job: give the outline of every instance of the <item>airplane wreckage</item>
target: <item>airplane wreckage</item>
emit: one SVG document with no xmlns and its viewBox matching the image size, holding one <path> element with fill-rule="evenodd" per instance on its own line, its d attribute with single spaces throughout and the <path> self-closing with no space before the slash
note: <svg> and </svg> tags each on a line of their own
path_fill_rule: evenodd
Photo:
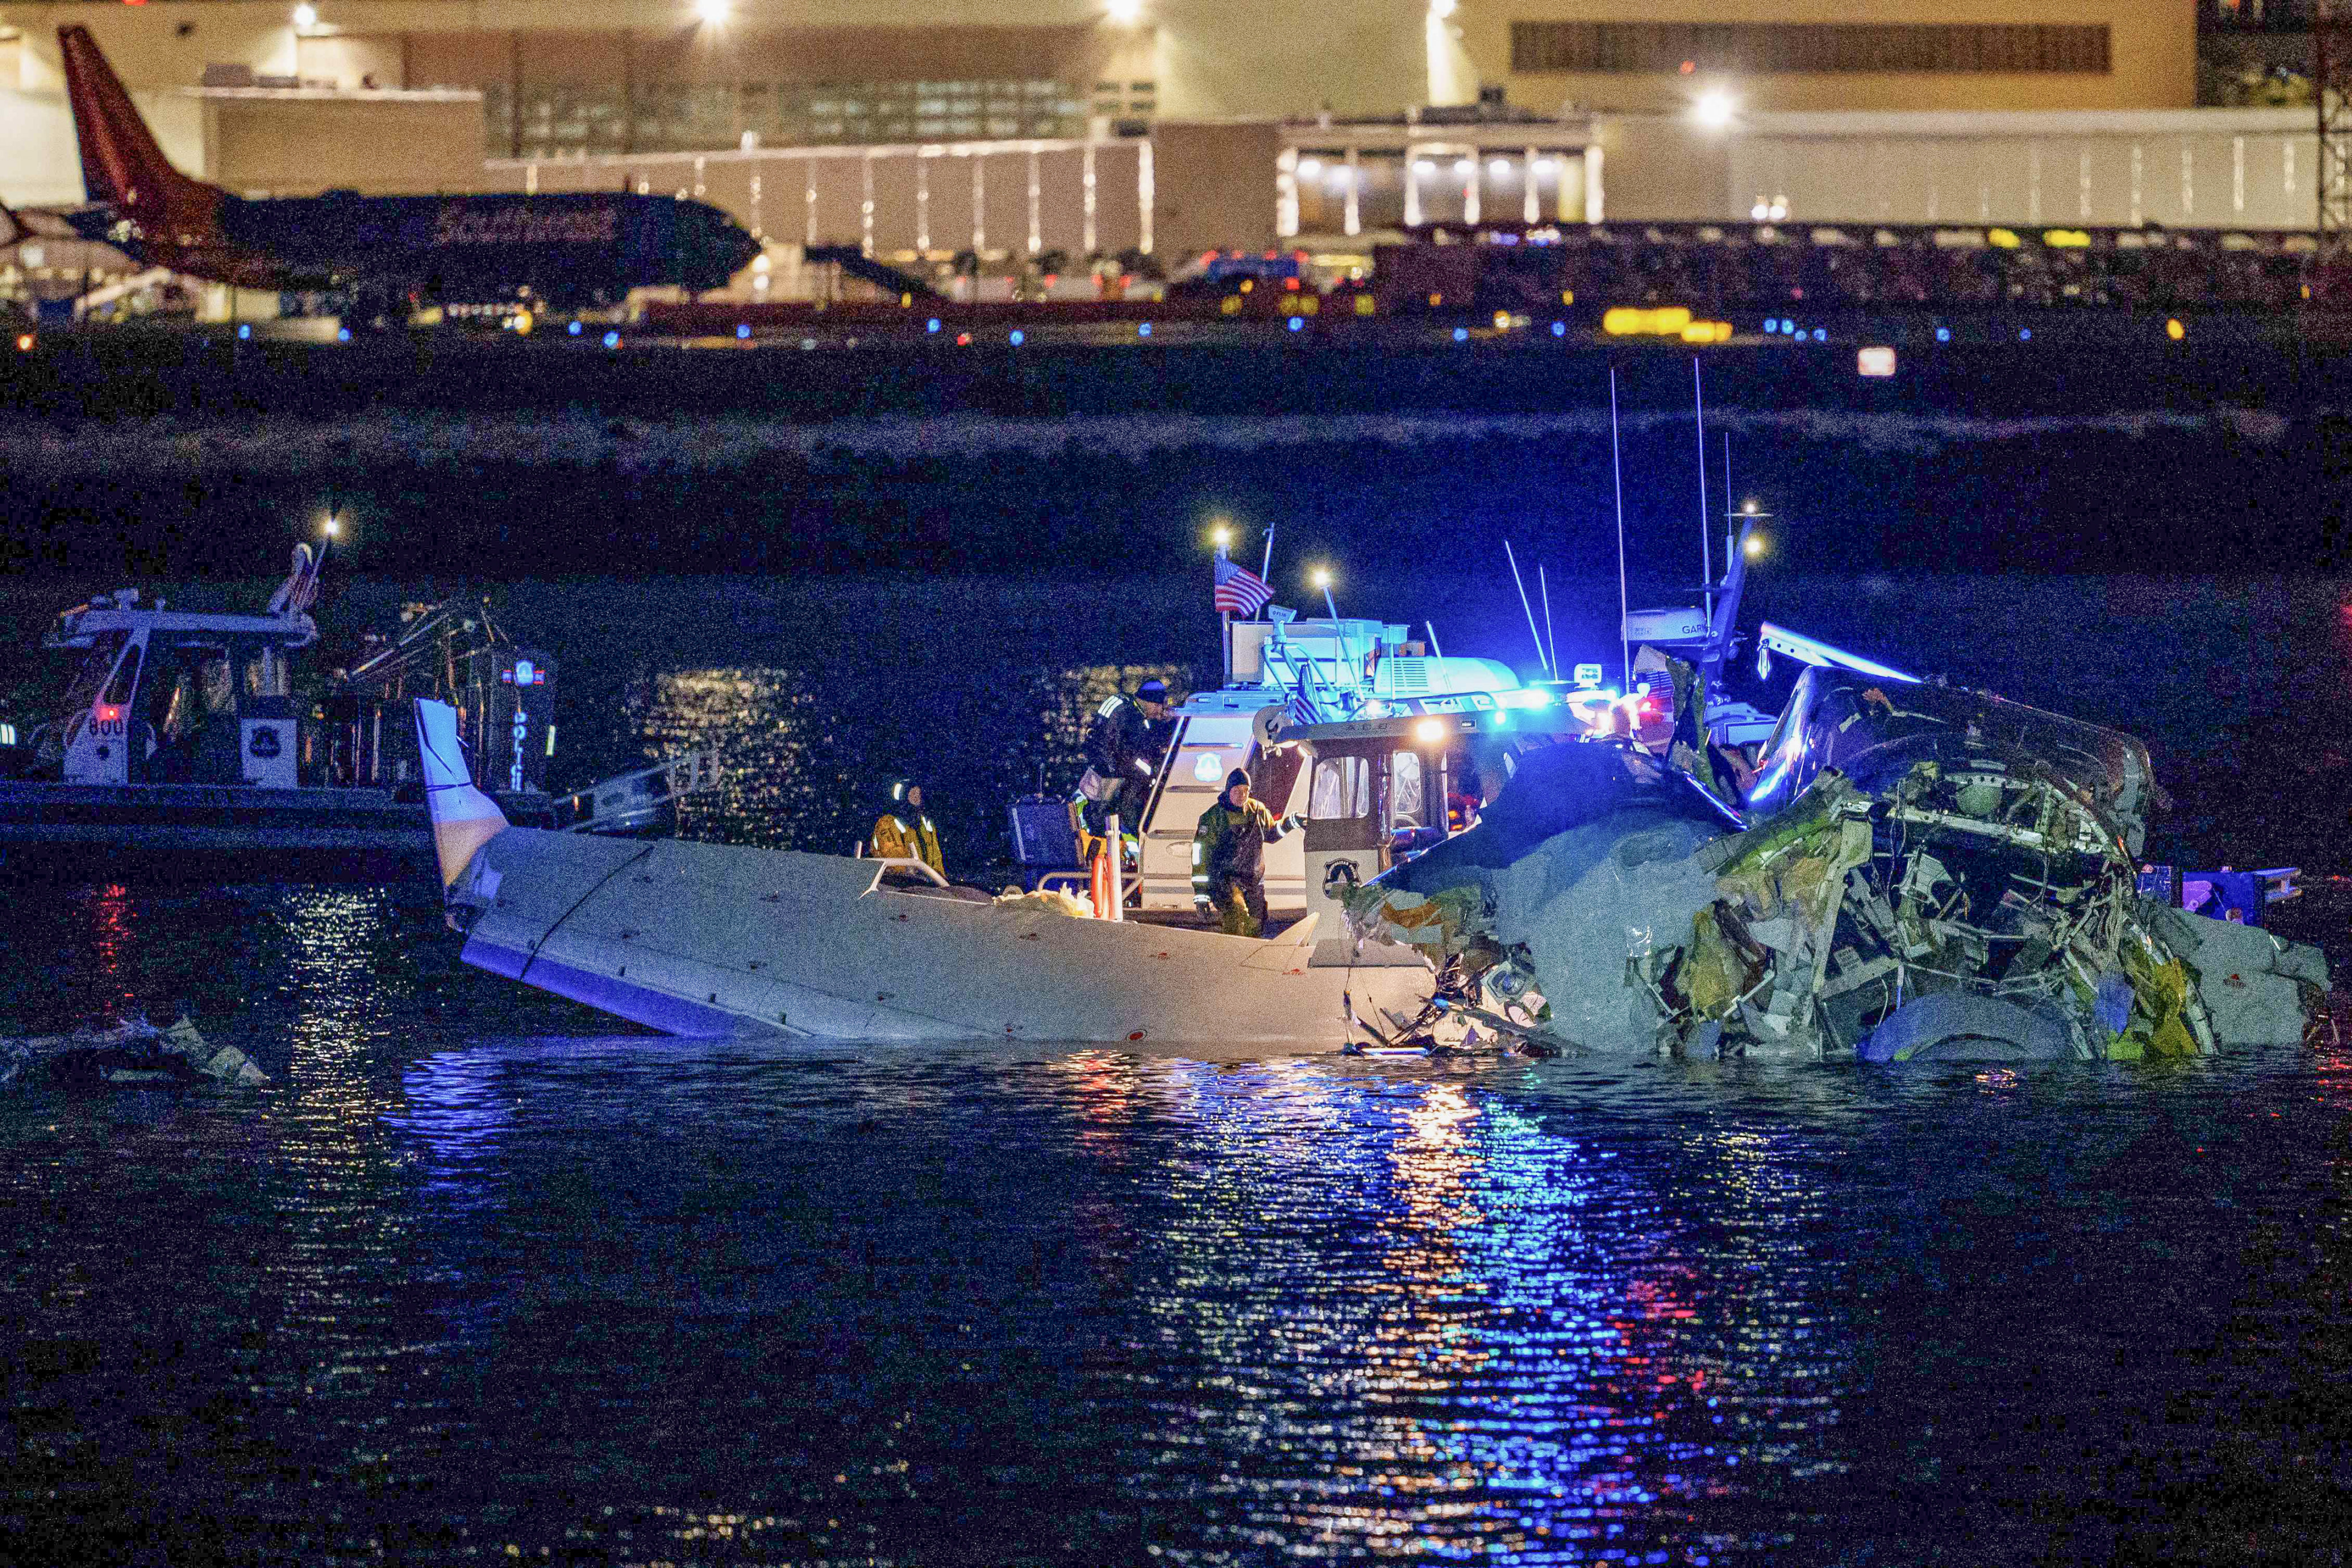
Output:
<svg viewBox="0 0 2352 1568">
<path fill-rule="evenodd" d="M 1564 1048 L 1787 1054 L 1873 1061 L 2114 1059 L 2203 1055 L 2224 1046 L 2297 1044 L 2326 1018 L 2326 967 L 2317 949 L 2282 942 L 2256 926 L 2195 916 L 2137 891 L 2146 810 L 2158 796 L 2145 749 L 2130 737 L 1968 689 L 1864 675 L 1825 662 L 1801 676 L 1745 796 L 1744 827 L 1734 832 L 1694 714 L 1704 695 L 1690 666 L 1675 666 L 1681 721 L 1665 757 L 1624 739 L 1552 748 L 1526 760 L 1478 826 L 1370 882 L 1348 899 L 1348 923 L 1362 941 L 1412 945 L 1438 970 L 1439 984 L 1417 1018 L 1389 1021 L 1391 1038 L 1444 1042 L 1444 1021 Z"/>
<path fill-rule="evenodd" d="M 908 1042 L 988 1038 L 1387 1051 L 1752 1051 L 1892 1062 L 2186 1058 L 2236 1045 L 2293 1044 L 2325 1024 L 2327 974 L 2319 952 L 2141 895 L 2138 858 L 2157 789 L 2145 747 L 2128 735 L 1908 674 L 1766 624 L 1758 643 L 1805 665 L 1778 719 L 1721 695 L 1745 562 L 1738 549 L 1708 611 L 1638 613 L 1628 694 L 1521 682 L 1495 660 L 1447 658 L 1392 625 L 1270 614 L 1227 626 L 1228 683 L 1181 703 L 1139 830 L 1132 886 L 1116 851 L 1088 867 L 1056 802 L 1022 802 L 1013 813 L 1026 891 L 954 888 L 921 864 L 655 840 L 640 844 L 512 826 L 469 779 L 451 709 L 418 703 L 419 742 L 446 904 L 467 963 L 667 1032 Z M 1278 931 L 1264 941 L 1201 930 L 1190 900 L 1192 824 L 1239 764 L 1263 800 L 1306 829 L 1266 849 L 1266 888 Z M 1060 845 L 1034 850 L 1024 823 L 1059 825 Z M 1054 885 L 1093 890 L 1092 908 Z"/>
</svg>

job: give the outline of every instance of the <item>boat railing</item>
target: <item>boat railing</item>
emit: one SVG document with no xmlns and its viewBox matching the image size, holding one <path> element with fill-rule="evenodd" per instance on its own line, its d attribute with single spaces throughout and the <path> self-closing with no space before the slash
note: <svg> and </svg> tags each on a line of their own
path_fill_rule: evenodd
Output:
<svg viewBox="0 0 2352 1568">
<path fill-rule="evenodd" d="M 902 871 L 916 874 L 930 882 L 933 886 L 943 889 L 950 886 L 947 878 L 921 859 L 906 857 L 863 857 L 870 863 L 878 868 L 876 887 L 893 871 Z"/>
</svg>

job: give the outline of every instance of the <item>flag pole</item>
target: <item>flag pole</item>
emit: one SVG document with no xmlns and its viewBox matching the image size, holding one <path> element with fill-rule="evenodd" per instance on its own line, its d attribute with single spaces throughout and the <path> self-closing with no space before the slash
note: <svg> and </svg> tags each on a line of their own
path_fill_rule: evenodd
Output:
<svg viewBox="0 0 2352 1568">
<path fill-rule="evenodd" d="M 1627 593 L 1622 471 L 1619 439 L 1619 418 L 1616 373 L 1613 363 L 1609 370 L 1612 423 L 1612 483 L 1614 492 L 1621 595 L 1621 653 L 1623 659 L 1624 694 L 1632 696 L 1630 638 L 1626 636 Z"/>
<path fill-rule="evenodd" d="M 1233 666 L 1230 630 L 1231 616 L 1220 598 L 1218 603 L 1221 650 L 1223 664 L 1223 686 L 1232 686 Z M 1228 547 L 1221 537 L 1214 546 L 1214 556 L 1213 560 L 1213 593 L 1222 586 L 1217 568 L 1229 559 Z"/>
</svg>

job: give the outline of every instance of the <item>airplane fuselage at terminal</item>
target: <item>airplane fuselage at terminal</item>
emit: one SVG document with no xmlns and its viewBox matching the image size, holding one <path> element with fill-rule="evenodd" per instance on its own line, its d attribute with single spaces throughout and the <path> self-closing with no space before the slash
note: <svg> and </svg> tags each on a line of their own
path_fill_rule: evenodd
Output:
<svg viewBox="0 0 2352 1568">
<path fill-rule="evenodd" d="M 108 241 L 150 265 L 246 287 L 288 290 L 340 289 L 372 282 L 425 301 L 488 301 L 529 295 L 561 305 L 617 301 L 636 287 L 672 285 L 696 290 L 720 288 L 759 251 L 757 242 L 715 206 L 663 196 L 596 193 L 576 195 L 369 197 L 339 193 L 313 198 L 243 199 L 224 194 L 207 224 L 176 231 L 131 219 L 105 205 L 72 216 L 86 237 Z"/>
<path fill-rule="evenodd" d="M 398 302 L 491 302 L 528 296 L 562 307 L 617 301 L 636 287 L 674 286 L 696 291 L 719 288 L 760 253 L 760 243 L 724 213 L 704 203 L 626 192 L 372 197 L 337 191 L 318 197 L 246 199 L 173 167 L 85 27 L 68 24 L 58 32 L 89 205 L 66 216 L 78 233 L 114 246 L 149 267 L 254 289 L 350 292 L 364 302 L 363 313 L 399 314 Z"/>
</svg>

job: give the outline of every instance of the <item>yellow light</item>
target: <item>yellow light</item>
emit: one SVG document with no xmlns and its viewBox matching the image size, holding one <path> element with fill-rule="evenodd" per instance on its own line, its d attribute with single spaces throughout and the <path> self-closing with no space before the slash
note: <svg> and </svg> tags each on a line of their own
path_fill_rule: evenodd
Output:
<svg viewBox="0 0 2352 1568">
<path fill-rule="evenodd" d="M 37 344 L 34 333 L 26 332 L 18 334 L 16 341 L 16 346 L 19 352 L 31 353 Z"/>
<path fill-rule="evenodd" d="M 1718 321 L 1693 321 L 1680 330 L 1680 337 L 1685 342 L 1701 344 L 1727 341 L 1732 331 L 1729 323 Z"/>
<path fill-rule="evenodd" d="M 1310 570 L 1310 584 L 1318 589 L 1329 587 L 1333 576 L 1328 568 L 1318 566 Z"/>
<path fill-rule="evenodd" d="M 1735 115 L 1736 106 L 1729 95 L 1718 89 L 1712 89 L 1699 96 L 1693 107 L 1693 116 L 1703 128 L 1720 131 L 1729 126 Z"/>
<path fill-rule="evenodd" d="M 1988 231 L 1987 238 L 1990 246 L 1999 248 L 2018 248 L 2021 244 L 2020 237 L 2013 231 L 2005 227 L 1993 227 Z"/>
<path fill-rule="evenodd" d="M 1766 546 L 1763 535 L 1752 532 L 1744 542 L 1744 552 L 1748 559 L 1753 560 L 1759 559 L 1765 553 Z"/>
<path fill-rule="evenodd" d="M 2185 328 L 2182 322 L 2177 319 L 2168 319 L 2165 327 L 2166 334 L 2171 341 L 2178 342 L 2182 341 L 2186 334 Z"/>
<path fill-rule="evenodd" d="M 331 540 L 339 534 L 341 526 L 339 519 L 331 514 L 323 522 L 323 531 Z"/>
<path fill-rule="evenodd" d="M 1433 718 L 1424 718 L 1415 723 L 1412 732 L 1415 741 L 1425 743 L 1442 742 L 1447 736 L 1448 729 L 1444 721 Z"/>
<path fill-rule="evenodd" d="M 534 328 L 535 319 L 530 311 L 525 310 L 519 313 L 515 319 L 514 329 L 520 335 L 529 335 Z"/>
<path fill-rule="evenodd" d="M 2056 248 L 2086 248 L 2091 243 L 2089 233 L 2079 229 L 2053 229 L 2044 232 L 2042 238 L 2046 247 Z"/>
<path fill-rule="evenodd" d="M 1649 309 L 1617 307 L 1605 311 L 1602 321 L 1604 332 L 1616 336 L 1637 335 L 1680 336 L 1693 322 L 1692 313 L 1688 309 L 1680 307 Z"/>
<path fill-rule="evenodd" d="M 1212 528 L 1212 536 L 1214 543 L 1221 547 L 1230 546 L 1234 536 L 1233 530 L 1229 524 L 1219 522 Z"/>
<path fill-rule="evenodd" d="M 1510 325 L 1510 318 L 1508 312 L 1497 310 L 1494 317 L 1494 326 L 1498 330 L 1507 330 Z"/>
<path fill-rule="evenodd" d="M 731 8 L 730 0 L 696 0 L 695 12 L 698 18 L 704 23 L 715 25 L 724 23 L 729 17 Z"/>
<path fill-rule="evenodd" d="M 1755 500 L 1749 499 L 1745 502 L 1742 510 L 1745 515 L 1753 516 L 1758 513 L 1758 504 Z"/>
<path fill-rule="evenodd" d="M 306 3 L 297 5 L 292 10 L 291 18 L 293 25 L 298 28 L 306 28 L 315 26 L 318 21 L 318 14 L 315 5 Z"/>
</svg>

